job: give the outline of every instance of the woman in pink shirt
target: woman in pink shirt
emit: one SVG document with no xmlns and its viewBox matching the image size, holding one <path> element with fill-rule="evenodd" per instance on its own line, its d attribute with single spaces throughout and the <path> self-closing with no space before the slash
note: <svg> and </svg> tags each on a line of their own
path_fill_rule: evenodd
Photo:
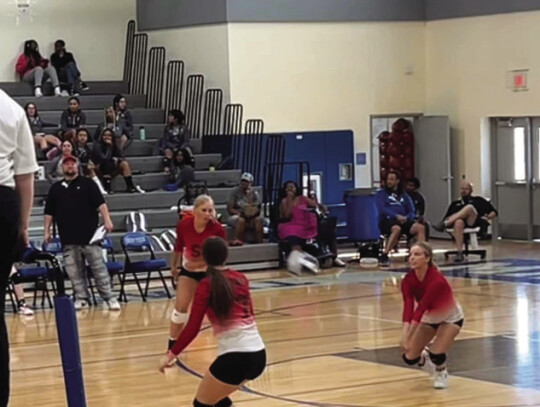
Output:
<svg viewBox="0 0 540 407">
<path fill-rule="evenodd" d="M 39 51 L 38 45 L 35 40 L 29 40 L 24 43 L 24 52 L 19 57 L 16 64 L 16 71 L 19 75 L 22 81 L 33 83 L 34 87 L 34 93 L 35 97 L 39 97 L 43 96 L 41 88 L 44 77 L 46 78 L 50 78 L 54 89 L 55 96 L 61 96 L 61 92 L 58 78 L 56 70 L 49 62 L 49 60 L 42 57 Z"/>
<path fill-rule="evenodd" d="M 433 255 L 431 246 L 425 242 L 418 242 L 410 249 L 409 263 L 411 268 L 402 281 L 401 288 L 403 299 L 403 329 L 400 343 L 404 362 L 409 365 L 417 365 L 424 368 L 433 376 L 435 389 L 443 389 L 447 387 L 448 373 L 446 367 L 446 353 L 453 343 L 455 338 L 460 332 L 464 319 L 463 311 L 459 303 L 454 297 L 451 287 L 446 279 L 433 263 Z"/>
</svg>

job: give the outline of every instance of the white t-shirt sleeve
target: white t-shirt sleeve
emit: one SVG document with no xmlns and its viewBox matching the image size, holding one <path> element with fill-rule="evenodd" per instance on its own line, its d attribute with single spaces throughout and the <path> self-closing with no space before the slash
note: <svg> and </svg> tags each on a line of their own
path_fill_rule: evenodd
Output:
<svg viewBox="0 0 540 407">
<path fill-rule="evenodd" d="M 17 125 L 17 138 L 16 149 L 13 155 L 14 171 L 15 175 L 31 174 L 36 172 L 38 168 L 33 137 L 28 121 L 24 115 L 19 118 Z"/>
</svg>

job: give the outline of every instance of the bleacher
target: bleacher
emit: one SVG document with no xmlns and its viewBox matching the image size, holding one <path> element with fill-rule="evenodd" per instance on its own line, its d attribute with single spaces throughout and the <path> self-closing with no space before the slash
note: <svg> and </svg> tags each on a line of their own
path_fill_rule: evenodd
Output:
<svg viewBox="0 0 540 407">
<path fill-rule="evenodd" d="M 118 260 L 122 261 L 123 257 L 120 240 L 126 230 L 126 217 L 130 211 L 140 211 L 145 214 L 148 229 L 151 234 L 158 234 L 165 230 L 175 228 L 177 217 L 175 206 L 183 191 L 167 192 L 163 190 L 167 177 L 161 170 L 161 158 L 153 154 L 154 147 L 161 136 L 165 125 L 165 106 L 148 108 L 148 100 L 153 98 L 144 93 L 129 94 L 134 89 L 132 77 L 131 82 L 121 81 L 100 81 L 88 82 L 90 89 L 79 96 L 82 110 L 86 113 L 88 127 L 91 137 L 97 126 L 103 119 L 105 107 L 112 105 L 113 96 L 120 93 L 126 96 L 128 107 L 133 115 L 135 127 L 135 137 L 124 153 L 132 168 L 134 182 L 147 192 L 143 194 L 124 193 L 125 185 L 122 177 L 117 177 L 112 185 L 115 194 L 105 196 L 115 228 L 111 236 Z M 222 159 L 222 154 L 216 153 L 202 154 L 202 141 L 196 132 L 191 144 L 195 155 L 195 179 L 207 181 L 209 193 L 214 199 L 217 211 L 222 215 L 222 222 L 225 223 L 227 218 L 226 203 L 230 192 L 239 182 L 243 168 L 224 170 L 213 170 Z M 25 83 L 0 83 L 0 88 L 7 92 L 22 106 L 29 102 L 36 103 L 41 118 L 46 122 L 59 123 L 62 111 L 66 109 L 68 98 L 49 96 L 34 98 L 31 86 Z M 231 248 L 229 263 L 242 270 L 265 269 L 278 266 L 278 249 L 275 243 L 263 243 Z M 34 205 L 31 216 L 30 229 L 31 240 L 40 244 L 43 236 L 43 206 L 50 184 L 45 180 L 36 180 Z M 142 125 L 145 129 L 146 140 L 138 140 L 138 130 Z M 157 251 L 157 257 L 169 260 L 171 252 Z M 195 119 L 202 122 L 201 97 Z M 194 120 L 193 112 L 185 112 L 189 120 Z M 227 234 L 231 239 L 233 231 L 227 226 Z M 57 132 L 56 127 L 45 130 L 53 133 Z M 192 103 L 187 100 L 190 96 L 185 94 L 186 104 Z M 44 83 L 43 88 L 45 93 L 49 91 Z M 261 194 L 262 190 L 260 186 L 256 186 Z M 131 60 L 135 66 L 138 62 Z M 46 165 L 46 161 L 39 164 Z"/>
</svg>

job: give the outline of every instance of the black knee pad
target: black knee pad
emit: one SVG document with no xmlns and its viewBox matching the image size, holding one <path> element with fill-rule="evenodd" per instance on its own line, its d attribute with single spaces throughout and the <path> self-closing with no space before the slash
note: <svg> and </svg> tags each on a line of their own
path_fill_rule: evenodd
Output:
<svg viewBox="0 0 540 407">
<path fill-rule="evenodd" d="M 418 363 L 420 360 L 420 356 L 412 360 L 407 358 L 405 354 L 402 354 L 402 358 L 405 363 L 410 366 L 418 364 Z"/>
<path fill-rule="evenodd" d="M 228 397 L 226 397 L 215 404 L 215 407 L 231 407 L 233 403 L 231 399 Z"/>
<path fill-rule="evenodd" d="M 193 407 L 214 407 L 211 405 L 205 404 L 200 402 L 196 399 L 194 399 L 193 403 Z"/>
<path fill-rule="evenodd" d="M 436 366 L 440 366 L 444 364 L 446 360 L 447 357 L 445 353 L 439 354 L 434 354 L 430 352 L 429 351 L 429 356 L 431 360 Z"/>
</svg>

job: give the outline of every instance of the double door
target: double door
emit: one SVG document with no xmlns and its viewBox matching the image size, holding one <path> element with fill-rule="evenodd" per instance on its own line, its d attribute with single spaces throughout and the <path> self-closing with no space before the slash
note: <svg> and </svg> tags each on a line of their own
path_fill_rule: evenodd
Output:
<svg viewBox="0 0 540 407">
<path fill-rule="evenodd" d="M 523 240 L 529 240 L 540 239 L 540 118 L 504 118 L 494 119 L 493 125 L 494 133 L 492 140 L 492 162 L 494 186 L 494 200 L 499 212 L 499 216 L 495 233 L 500 238 Z"/>
</svg>

